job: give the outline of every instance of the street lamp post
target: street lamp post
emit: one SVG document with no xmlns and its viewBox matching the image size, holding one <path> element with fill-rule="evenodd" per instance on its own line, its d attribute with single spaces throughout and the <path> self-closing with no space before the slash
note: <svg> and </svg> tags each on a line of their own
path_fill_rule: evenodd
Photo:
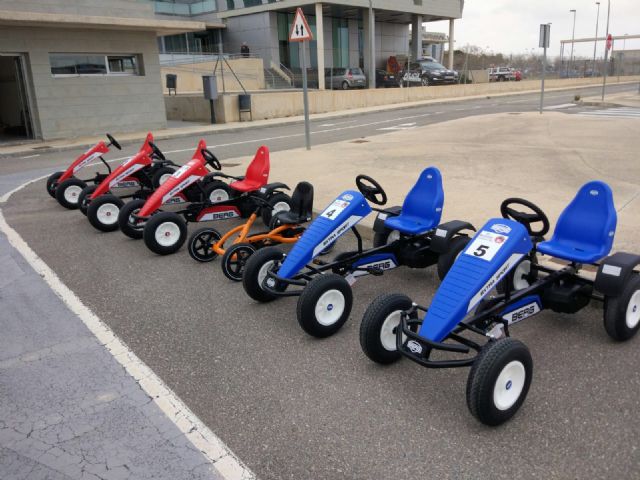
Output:
<svg viewBox="0 0 640 480">
<path fill-rule="evenodd" d="M 576 9 L 571 9 L 569 13 L 573 13 L 573 20 L 572 41 L 571 48 L 570 61 L 567 70 L 567 77 L 569 77 L 569 68 L 573 68 L 574 48 L 575 31 L 576 15 Z"/>
<path fill-rule="evenodd" d="M 606 80 L 608 68 L 608 49 L 605 43 L 604 65 L 603 72 L 603 77 L 602 94 L 601 98 L 603 102 L 604 101 L 606 85 Z M 605 38 L 609 39 L 608 38 L 609 34 L 610 7 L 610 0 L 608 0 L 607 18 L 606 29 L 606 33 Z"/>
<path fill-rule="evenodd" d="M 595 37 L 594 44 L 593 61 L 592 72 L 592 76 L 595 76 L 596 66 L 596 53 L 597 45 L 598 29 L 599 19 L 600 1 L 596 2 L 597 8 L 597 15 L 596 24 Z"/>
<path fill-rule="evenodd" d="M 370 40 L 369 47 L 370 52 L 369 69 L 369 85 L 376 89 L 375 61 L 375 37 L 374 33 L 375 25 L 375 21 L 373 15 L 373 11 L 372 0 L 369 0 L 369 19 L 368 17 L 369 26 L 368 24 Z M 415 39 L 415 33 L 414 36 Z"/>
</svg>

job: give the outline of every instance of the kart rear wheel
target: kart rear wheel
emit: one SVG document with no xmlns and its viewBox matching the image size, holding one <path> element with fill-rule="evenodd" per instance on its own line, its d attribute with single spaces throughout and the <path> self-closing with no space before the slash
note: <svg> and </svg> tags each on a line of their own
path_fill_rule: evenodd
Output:
<svg viewBox="0 0 640 480">
<path fill-rule="evenodd" d="M 58 180 L 63 174 L 65 172 L 59 171 L 55 172 L 49 176 L 46 182 L 46 188 L 48 193 L 51 197 L 56 198 L 56 191 Z"/>
<path fill-rule="evenodd" d="M 448 251 L 440 255 L 438 259 L 437 270 L 438 277 L 442 281 L 455 262 L 456 260 L 469 243 L 470 238 L 466 236 L 456 236 L 450 242 Z"/>
<path fill-rule="evenodd" d="M 135 221 L 131 214 L 137 214 L 146 202 L 144 199 L 136 199 L 125 204 L 120 210 L 118 217 L 118 224 L 121 231 L 127 236 L 133 239 L 143 239 L 143 229 L 144 225 L 140 226 L 136 226 Z"/>
<path fill-rule="evenodd" d="M 80 194 L 78 202 L 79 206 L 79 210 L 85 215 L 87 215 L 88 206 L 90 201 L 87 197 L 88 197 L 97 189 L 98 185 L 89 185 L 84 188 Z"/>
<path fill-rule="evenodd" d="M 222 258 L 221 267 L 224 275 L 231 280 L 238 282 L 242 281 L 244 271 L 248 260 L 256 251 L 255 247 L 248 243 L 238 243 L 228 248 Z"/>
<path fill-rule="evenodd" d="M 106 194 L 98 197 L 90 202 L 87 212 L 87 217 L 92 226 L 97 229 L 104 232 L 110 232 L 118 229 L 118 216 L 121 208 L 124 206 L 124 202 L 117 196 L 110 194 Z"/>
<path fill-rule="evenodd" d="M 257 251 L 254 255 L 251 256 L 246 264 L 242 281 L 245 292 L 253 299 L 259 302 L 270 302 L 278 297 L 263 289 L 262 284 L 269 270 L 273 268 L 278 263 L 282 261 L 284 257 L 284 253 L 276 247 L 267 247 Z"/>
<path fill-rule="evenodd" d="M 605 297 L 604 314 L 604 326 L 607 333 L 611 338 L 617 341 L 623 341 L 628 340 L 634 336 L 640 328 L 640 274 L 633 273 L 627 282 L 620 296 L 616 297 Z"/>
<path fill-rule="evenodd" d="M 55 194 L 58 202 L 64 207 L 68 209 L 77 209 L 79 206 L 78 200 L 83 189 L 87 186 L 86 183 L 76 178 L 72 177 L 64 181 L 57 186 Z"/>
<path fill-rule="evenodd" d="M 395 242 L 393 241 L 399 240 L 401 236 L 399 230 L 393 230 L 385 229 L 385 231 L 376 233 L 374 235 L 373 243 L 373 247 L 375 248 L 389 244 Z"/>
<path fill-rule="evenodd" d="M 149 219 L 146 223 L 143 230 L 143 238 L 146 245 L 153 252 L 160 255 L 167 255 L 172 254 L 179 250 L 182 245 L 185 241 L 187 236 L 187 227 L 186 223 L 181 216 L 173 212 L 160 212 Z"/>
<path fill-rule="evenodd" d="M 168 180 L 175 171 L 175 169 L 170 167 L 162 167 L 154 172 L 152 179 L 152 185 L 154 189 L 158 188 L 167 180 Z"/>
<path fill-rule="evenodd" d="M 298 322 L 304 331 L 310 335 L 319 338 L 323 338 L 333 335 L 342 327 L 349 317 L 351 311 L 353 298 L 351 287 L 342 276 L 333 273 L 316 276 L 307 284 L 297 302 L 297 316 Z"/>
<path fill-rule="evenodd" d="M 383 294 L 375 299 L 369 306 L 365 312 L 360 327 L 360 346 L 369 359 L 380 364 L 390 364 L 400 359 L 402 354 L 397 350 L 396 339 L 396 332 L 400 325 L 401 313 L 411 308 L 412 302 L 410 298 L 401 294 Z"/>
<path fill-rule="evenodd" d="M 525 400 L 532 379 L 533 367 L 532 357 L 527 347 L 520 341 L 508 337 L 495 341 L 489 341 L 482 349 L 474 362 L 468 377 L 466 392 L 467 405 L 470 411 L 481 423 L 491 426 L 497 426 L 510 419 L 517 411 Z"/>
<path fill-rule="evenodd" d="M 264 207 L 261 210 L 261 214 L 264 225 L 269 226 L 273 215 L 281 211 L 291 211 L 291 199 L 288 194 L 282 193 L 276 193 L 268 199 L 268 202 L 271 207 L 271 209 Z"/>
<path fill-rule="evenodd" d="M 188 247 L 189 255 L 196 261 L 204 263 L 212 261 L 219 255 L 211 248 L 221 239 L 221 234 L 216 230 L 210 227 L 207 227 L 196 230 L 191 236 L 188 243 Z"/>
<path fill-rule="evenodd" d="M 232 191 L 228 184 L 222 181 L 216 180 L 211 182 L 204 185 L 203 189 L 205 193 L 205 199 L 212 203 L 215 203 L 227 201 L 232 197 Z"/>
</svg>

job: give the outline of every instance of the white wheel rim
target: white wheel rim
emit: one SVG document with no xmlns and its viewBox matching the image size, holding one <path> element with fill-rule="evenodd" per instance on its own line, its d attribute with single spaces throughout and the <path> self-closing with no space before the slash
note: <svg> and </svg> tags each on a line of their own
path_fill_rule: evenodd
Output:
<svg viewBox="0 0 640 480">
<path fill-rule="evenodd" d="M 223 189 L 214 189 L 210 194 L 209 198 L 210 202 L 215 203 L 229 200 L 229 195 L 227 191 Z"/>
<path fill-rule="evenodd" d="M 316 303 L 315 310 L 315 315 L 318 323 L 324 326 L 330 326 L 337 322 L 343 314 L 345 306 L 345 299 L 343 294 L 339 290 L 331 289 L 321 295 Z"/>
<path fill-rule="evenodd" d="M 117 222 L 119 210 L 118 206 L 112 203 L 107 203 L 100 206 L 97 211 L 97 218 L 101 224 L 108 225 L 112 225 Z"/>
<path fill-rule="evenodd" d="M 636 290 L 632 296 L 627 307 L 626 318 L 626 324 L 629 329 L 635 328 L 640 322 L 640 290 Z"/>
<path fill-rule="evenodd" d="M 396 329 L 399 328 L 402 312 L 399 310 L 393 312 L 388 315 L 382 325 L 380 332 L 380 340 L 383 347 L 388 351 L 397 351 L 396 338 Z M 402 342 L 406 341 L 406 335 L 402 334 Z"/>
<path fill-rule="evenodd" d="M 263 283 L 266 278 L 268 273 L 270 269 L 274 266 L 275 262 L 274 260 L 271 260 L 267 262 L 259 269 L 258 274 L 258 285 L 262 288 Z"/>
<path fill-rule="evenodd" d="M 400 239 L 400 232 L 396 230 L 394 230 L 388 235 L 387 240 L 387 242 L 385 243 L 389 244 L 394 242 Z"/>
<path fill-rule="evenodd" d="M 526 374 L 524 365 L 519 361 L 511 361 L 503 368 L 495 383 L 494 387 L 493 398 L 496 408 L 502 411 L 508 410 L 517 402 L 523 390 L 525 384 Z"/>
<path fill-rule="evenodd" d="M 513 286 L 515 290 L 521 290 L 526 288 L 530 286 L 529 282 L 526 277 L 530 274 L 531 268 L 531 262 L 528 260 L 524 260 L 517 266 L 514 273 L 513 282 Z"/>
<path fill-rule="evenodd" d="M 80 186 L 73 185 L 66 188 L 64 193 L 64 197 L 66 201 L 73 204 L 78 202 L 80 193 L 82 192 L 82 188 L 78 187 Z"/>
<path fill-rule="evenodd" d="M 155 238 L 158 244 L 165 247 L 173 246 L 178 240 L 180 236 L 180 229 L 178 225 L 172 222 L 164 222 L 157 227 L 155 234 Z"/>
<path fill-rule="evenodd" d="M 286 211 L 290 211 L 290 207 L 288 203 L 286 202 L 280 201 L 282 202 L 278 202 L 273 206 L 272 211 L 272 216 L 279 212 Z"/>
<path fill-rule="evenodd" d="M 159 185 L 161 185 L 165 183 L 170 177 L 171 179 L 172 174 L 170 173 L 166 173 L 161 176 L 159 180 Z"/>
</svg>

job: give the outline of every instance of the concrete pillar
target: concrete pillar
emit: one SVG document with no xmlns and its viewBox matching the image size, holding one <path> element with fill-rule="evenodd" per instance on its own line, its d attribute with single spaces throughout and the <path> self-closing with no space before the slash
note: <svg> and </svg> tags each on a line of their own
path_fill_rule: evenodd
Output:
<svg viewBox="0 0 640 480">
<path fill-rule="evenodd" d="M 450 19 L 449 24 L 449 44 L 448 67 L 449 69 L 453 69 L 454 63 L 454 19 Z"/>
<path fill-rule="evenodd" d="M 325 78 L 324 74 L 325 66 L 324 31 L 323 20 L 323 16 L 322 3 L 315 3 L 316 25 L 316 34 L 317 58 L 318 84 L 319 90 L 325 90 Z"/>
<path fill-rule="evenodd" d="M 422 16 L 417 14 L 412 16 L 412 32 L 411 51 L 410 55 L 413 61 L 414 60 L 422 57 Z"/>
<path fill-rule="evenodd" d="M 369 88 L 375 88 L 375 70 L 376 66 L 375 35 L 375 12 L 372 8 L 370 13 L 369 9 L 363 9 L 363 24 L 364 46 L 364 66 L 366 75 L 368 79 L 368 84 Z"/>
</svg>

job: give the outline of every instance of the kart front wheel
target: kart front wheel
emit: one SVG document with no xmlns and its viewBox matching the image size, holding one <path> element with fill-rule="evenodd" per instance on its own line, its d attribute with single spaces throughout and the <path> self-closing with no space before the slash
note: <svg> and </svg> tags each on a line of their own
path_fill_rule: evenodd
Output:
<svg viewBox="0 0 640 480">
<path fill-rule="evenodd" d="M 412 300 L 404 294 L 383 294 L 375 299 L 366 310 L 360 326 L 360 344 L 363 351 L 372 361 L 382 364 L 390 364 L 400 359 L 401 355 L 397 350 L 396 337 L 397 330 L 400 326 L 401 314 L 412 306 Z"/>
<path fill-rule="evenodd" d="M 304 331 L 310 335 L 319 338 L 324 338 L 332 335 L 338 331 L 347 320 L 351 311 L 353 298 L 351 288 L 347 281 L 341 276 L 336 274 L 324 274 L 316 277 L 307 284 L 297 302 L 297 316 L 298 322 Z"/>
<path fill-rule="evenodd" d="M 152 179 L 152 185 L 154 189 L 158 188 L 175 173 L 175 169 L 170 167 L 162 167 L 154 172 Z"/>
<path fill-rule="evenodd" d="M 188 247 L 189 255 L 196 261 L 204 263 L 212 261 L 219 255 L 213 250 L 213 246 L 221 239 L 220 233 L 216 230 L 210 227 L 206 227 L 196 230 L 191 236 L 188 243 Z"/>
<path fill-rule="evenodd" d="M 448 251 L 440 255 L 438 259 L 437 270 L 438 277 L 442 281 L 455 262 L 456 260 L 469 243 L 470 238 L 466 236 L 457 236 L 451 240 Z"/>
<path fill-rule="evenodd" d="M 186 239 L 187 235 L 187 226 L 185 221 L 177 214 L 173 212 L 160 212 L 149 219 L 146 223 L 143 230 L 143 238 L 146 245 L 153 252 L 160 255 L 167 255 L 172 254 L 179 250 Z"/>
<path fill-rule="evenodd" d="M 634 272 L 630 277 L 623 290 L 621 295 L 617 297 L 606 297 L 604 311 L 604 326 L 607 333 L 611 338 L 617 341 L 624 341 L 630 339 L 637 333 L 640 328 L 640 275 Z"/>
<path fill-rule="evenodd" d="M 466 392 L 467 405 L 472 415 L 485 425 L 494 426 L 500 425 L 511 418 L 524 402 L 530 386 L 533 370 L 533 364 L 531 355 L 527 347 L 520 341 L 508 337 L 495 341 L 490 341 L 485 344 L 474 362 L 468 377 Z"/>
<path fill-rule="evenodd" d="M 242 281 L 243 275 L 247 261 L 257 251 L 250 243 L 238 243 L 228 248 L 222 258 L 221 267 L 224 275 L 231 280 L 238 282 Z"/>
<path fill-rule="evenodd" d="M 267 200 L 271 208 L 267 208 L 266 206 L 261 209 L 261 214 L 264 225 L 268 226 L 271 224 L 271 220 L 274 215 L 279 212 L 286 212 L 291 210 L 291 199 L 288 194 L 282 193 L 276 193 Z"/>
<path fill-rule="evenodd" d="M 125 204 L 120 210 L 118 217 L 118 224 L 121 231 L 123 233 L 130 238 L 138 240 L 143 238 L 143 229 L 144 225 L 139 225 L 132 215 L 137 214 L 146 202 L 144 199 L 136 199 Z"/>
<path fill-rule="evenodd" d="M 87 212 L 87 217 L 92 226 L 97 229 L 104 232 L 110 232 L 118 229 L 118 216 L 121 208 L 124 206 L 124 202 L 117 196 L 110 194 L 106 194 L 98 197 L 90 203 Z"/>
<path fill-rule="evenodd" d="M 73 177 L 64 181 L 57 186 L 55 193 L 56 198 L 60 205 L 68 209 L 77 209 L 79 206 L 79 198 L 82 191 L 87 185 L 81 180 Z"/>
<path fill-rule="evenodd" d="M 227 201 L 232 197 L 232 191 L 230 187 L 224 181 L 215 180 L 205 185 L 203 188 L 205 195 L 205 199 L 212 203 L 215 203 Z"/>
<path fill-rule="evenodd" d="M 79 208 L 82 214 L 86 216 L 88 209 L 90 201 L 89 197 L 93 194 L 93 192 L 97 189 L 98 185 L 87 185 L 81 192 L 78 200 Z"/>
<path fill-rule="evenodd" d="M 245 266 L 244 273 L 242 279 L 244 291 L 254 300 L 265 303 L 275 300 L 277 296 L 263 289 L 262 285 L 269 271 L 284 259 L 284 253 L 276 247 L 267 247 L 257 251 L 255 254 L 250 257 Z"/>
<path fill-rule="evenodd" d="M 399 240 L 401 236 L 399 230 L 394 230 L 386 229 L 382 232 L 378 232 L 374 234 L 373 247 L 375 248 L 389 244 Z"/>
<path fill-rule="evenodd" d="M 51 197 L 56 198 L 56 190 L 58 182 L 58 179 L 62 176 L 64 172 L 59 171 L 55 172 L 49 176 L 46 182 L 46 189 L 48 193 Z"/>
</svg>

